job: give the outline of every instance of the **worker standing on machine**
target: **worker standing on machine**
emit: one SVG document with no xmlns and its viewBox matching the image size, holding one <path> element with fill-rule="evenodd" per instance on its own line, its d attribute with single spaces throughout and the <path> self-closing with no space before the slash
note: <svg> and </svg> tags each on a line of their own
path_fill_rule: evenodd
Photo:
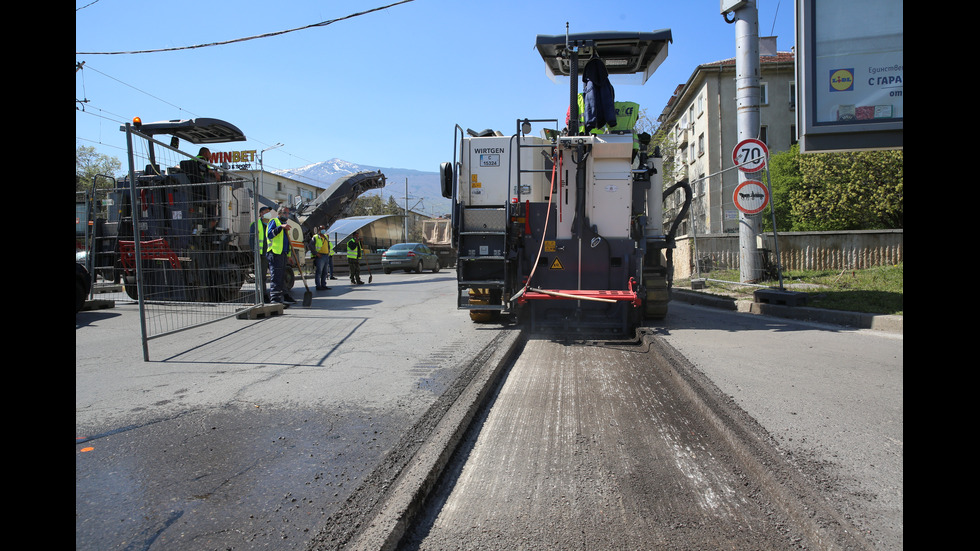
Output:
<svg viewBox="0 0 980 551">
<path fill-rule="evenodd" d="M 211 153 L 208 147 L 201 147 L 197 156 L 194 159 L 198 162 L 200 174 L 209 179 L 209 181 L 221 181 L 221 173 L 210 163 Z"/>
</svg>

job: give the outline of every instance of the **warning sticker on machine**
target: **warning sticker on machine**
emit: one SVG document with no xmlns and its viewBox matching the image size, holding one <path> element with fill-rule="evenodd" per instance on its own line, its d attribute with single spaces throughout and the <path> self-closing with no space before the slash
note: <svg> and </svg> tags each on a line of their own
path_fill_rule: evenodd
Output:
<svg viewBox="0 0 980 551">
<path fill-rule="evenodd" d="M 555 270 L 563 270 L 564 268 L 559 259 L 555 258 L 554 262 L 551 264 L 550 269 Z"/>
</svg>

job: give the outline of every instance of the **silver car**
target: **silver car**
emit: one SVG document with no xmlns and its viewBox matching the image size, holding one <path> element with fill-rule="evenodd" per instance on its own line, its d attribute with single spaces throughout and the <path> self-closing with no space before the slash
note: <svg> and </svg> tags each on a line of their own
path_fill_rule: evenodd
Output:
<svg viewBox="0 0 980 551">
<path fill-rule="evenodd" d="M 392 246 L 383 253 L 381 259 L 382 267 L 385 274 L 390 274 L 393 270 L 402 269 L 407 272 L 412 271 L 419 273 L 426 269 L 431 269 L 434 273 L 440 271 L 439 258 L 423 243 L 400 243 Z"/>
</svg>

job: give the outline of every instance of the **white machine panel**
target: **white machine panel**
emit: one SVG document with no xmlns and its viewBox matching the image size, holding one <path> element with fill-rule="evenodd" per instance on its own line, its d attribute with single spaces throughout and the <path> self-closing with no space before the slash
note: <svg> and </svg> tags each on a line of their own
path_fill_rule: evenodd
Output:
<svg viewBox="0 0 980 551">
<path fill-rule="evenodd" d="M 519 190 L 521 201 L 542 202 L 547 202 L 551 183 L 551 174 L 543 172 L 545 165 L 545 157 L 542 153 L 551 155 L 551 147 L 539 147 L 552 142 L 537 137 L 527 136 L 521 138 L 522 147 L 521 152 L 521 184 L 520 189 L 512 189 L 512 196 L 516 197 Z M 531 170 L 539 172 L 527 172 Z"/>
<path fill-rule="evenodd" d="M 522 200 L 542 201 L 546 200 L 550 182 L 543 173 L 523 173 L 519 188 L 517 176 L 518 172 L 517 159 L 513 155 L 518 146 L 515 138 L 503 136 L 494 137 L 466 138 L 462 144 L 462 156 L 463 164 L 460 176 L 460 200 L 468 206 L 496 206 L 503 205 L 520 194 Z M 541 147 L 527 147 L 522 149 L 521 162 L 521 170 L 543 170 L 545 163 Z M 546 142 L 540 138 L 532 137 L 523 137 L 522 144 L 541 144 Z"/>
<path fill-rule="evenodd" d="M 589 223 L 596 226 L 600 235 L 608 238 L 629 237 L 630 233 L 632 193 L 632 172 L 631 161 L 633 144 L 631 135 L 590 135 L 564 138 L 572 147 L 565 150 L 562 173 L 563 179 L 567 173 L 567 181 L 563 182 L 564 188 L 558 198 L 558 239 L 567 239 L 572 237 L 575 208 L 576 186 L 575 176 L 577 168 L 569 152 L 574 150 L 574 144 L 581 139 L 591 144 L 591 153 L 586 157 L 585 210 Z"/>
<path fill-rule="evenodd" d="M 509 137 L 485 137 L 481 138 L 471 138 L 464 141 L 463 161 L 464 165 L 460 181 L 463 201 L 470 206 L 505 205 L 508 198 L 510 141 Z"/>
<path fill-rule="evenodd" d="M 589 206 L 589 221 L 596 226 L 599 234 L 608 238 L 629 236 L 631 212 L 632 188 L 631 168 L 628 159 L 605 159 L 595 158 L 592 164 L 593 176 L 591 185 L 587 190 L 586 199 Z"/>
</svg>

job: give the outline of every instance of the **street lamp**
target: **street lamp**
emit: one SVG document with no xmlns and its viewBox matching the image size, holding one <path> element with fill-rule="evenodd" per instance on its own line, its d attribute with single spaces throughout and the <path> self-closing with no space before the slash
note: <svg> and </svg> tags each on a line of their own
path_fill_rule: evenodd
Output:
<svg viewBox="0 0 980 551">
<path fill-rule="evenodd" d="M 285 144 L 279 143 L 260 151 L 260 191 L 264 191 L 264 165 L 263 158 L 266 151 L 272 150 L 283 146 Z"/>
</svg>

